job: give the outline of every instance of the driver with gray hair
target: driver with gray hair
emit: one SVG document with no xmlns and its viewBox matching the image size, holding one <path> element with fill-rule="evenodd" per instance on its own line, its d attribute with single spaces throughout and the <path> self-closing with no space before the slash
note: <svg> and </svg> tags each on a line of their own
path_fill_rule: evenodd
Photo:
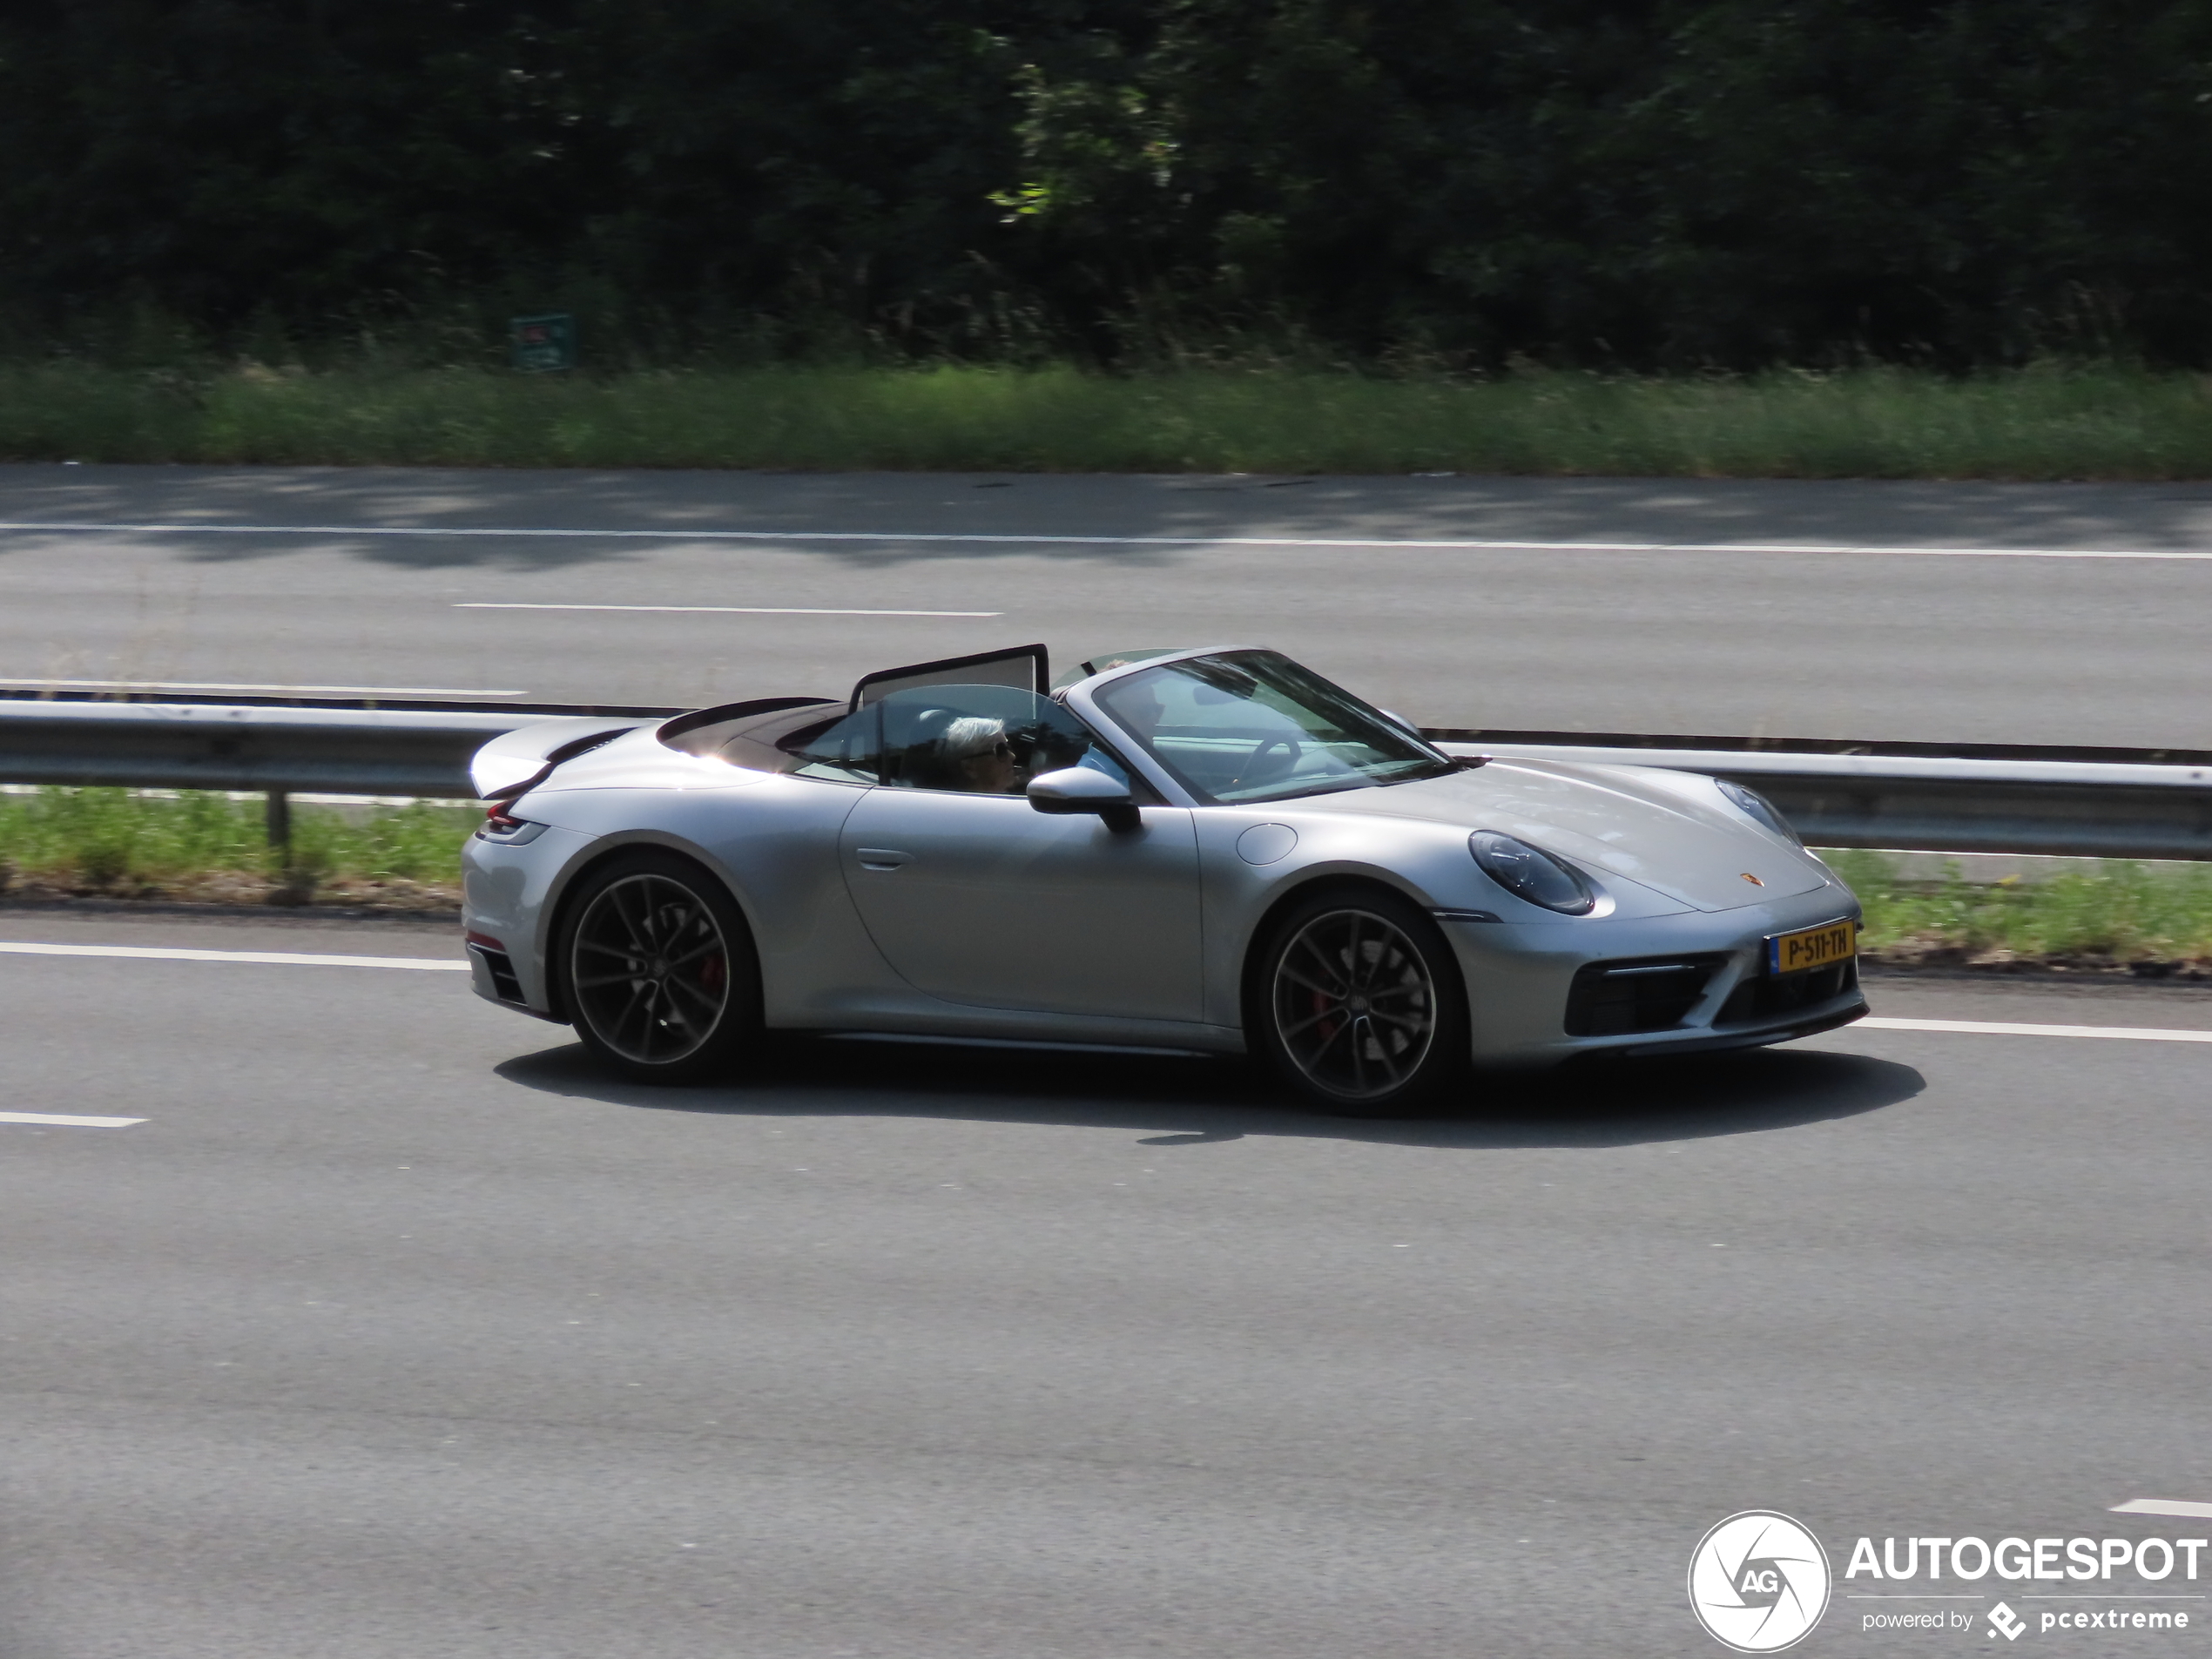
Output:
<svg viewBox="0 0 2212 1659">
<path fill-rule="evenodd" d="M 940 780 L 934 786 L 968 792 L 1008 794 L 1021 792 L 1025 784 L 1002 719 L 980 716 L 965 716 L 951 721 L 932 745 L 933 771 Z"/>
</svg>

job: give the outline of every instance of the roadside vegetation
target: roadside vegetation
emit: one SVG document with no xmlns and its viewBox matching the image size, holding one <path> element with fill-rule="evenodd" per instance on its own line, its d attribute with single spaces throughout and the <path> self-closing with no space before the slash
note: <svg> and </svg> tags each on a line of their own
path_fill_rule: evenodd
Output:
<svg viewBox="0 0 2212 1659">
<path fill-rule="evenodd" d="M 1069 361 L 1130 368 L 1243 342 L 1302 344 L 1329 360 L 1503 371 L 1517 361 L 1654 372 L 1881 361 L 1966 370 L 2065 354 L 2195 368 L 2211 363 L 2212 13 L 2195 0 L 1768 5 L 1710 0 L 1651 5 L 1318 0 L 698 0 L 681 5 L 453 3 L 160 5 L 78 0 L 0 10 L 0 336 L 111 361 L 116 319 L 155 309 L 274 366 L 269 335 L 320 338 L 475 312 L 462 333 L 495 351 L 509 316 L 572 313 L 588 367 L 698 362 L 712 338 L 747 341 L 764 361 L 854 341 L 904 361 Z"/>
<path fill-rule="evenodd" d="M 2212 979 L 2212 866 L 2112 860 L 2030 881 L 2007 876 L 1993 882 L 1967 880 L 1955 872 L 1934 880 L 1900 878 L 1891 860 L 1879 853 L 1844 851 L 1823 854 L 1862 900 L 1866 926 L 1861 946 L 1871 958 L 1896 965 L 1993 968 L 2037 965 L 2134 973 L 2142 976 Z"/>
<path fill-rule="evenodd" d="M 443 909 L 458 903 L 458 852 L 482 813 L 473 806 L 422 803 L 397 806 L 342 807 L 294 803 L 290 846 L 280 851 L 267 845 L 262 800 L 200 791 L 151 795 L 122 789 L 56 787 L 0 794 L 0 896 L 22 899 L 81 897 L 221 903 L 329 904 L 387 909 Z"/>
<path fill-rule="evenodd" d="M 152 370 L 52 361 L 0 367 L 0 458 L 17 461 L 543 467 L 1405 474 L 1427 472 L 1795 478 L 2187 479 L 2212 475 L 2212 379 L 2113 366 L 2056 365 L 1958 377 L 1896 368 L 1670 377 L 1524 370 L 1490 377 L 1283 367 L 1188 367 L 1119 374 L 1057 368 L 792 366 L 529 376 L 492 368 L 174 366 Z"/>
<path fill-rule="evenodd" d="M 0 794 L 0 896 L 313 905 L 393 910 L 447 910 L 458 904 L 458 851 L 480 815 L 475 806 L 428 803 L 394 806 L 294 805 L 291 847 L 281 853 L 266 846 L 261 801 L 209 792 L 140 793 L 119 789 L 55 788 Z M 1899 875 L 1893 860 L 1877 852 L 1831 852 L 1824 855 L 1862 898 L 1867 926 L 1861 945 L 1871 959 L 1894 965 L 1983 968 L 2062 967 L 2083 972 L 2212 980 L 2212 866 L 2107 861 L 2037 880 L 1969 880 L 1955 871 L 1932 879 Z"/>
<path fill-rule="evenodd" d="M 1310 0 L 833 0 L 530 7 L 396 0 L 375 6 L 78 3 L 0 7 L 0 459 L 198 462 L 2157 480 L 2212 477 L 2212 10 L 2191 0 L 1794 8 L 1703 0 L 1659 6 Z M 518 319 L 570 317 L 577 368 L 524 376 L 505 367 Z"/>
</svg>

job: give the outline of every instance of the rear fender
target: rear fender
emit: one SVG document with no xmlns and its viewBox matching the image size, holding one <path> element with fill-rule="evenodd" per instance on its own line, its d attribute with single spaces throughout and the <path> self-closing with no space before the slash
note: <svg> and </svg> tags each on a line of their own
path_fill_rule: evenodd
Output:
<svg viewBox="0 0 2212 1659">
<path fill-rule="evenodd" d="M 563 968 L 558 959 L 557 943 L 580 882 L 595 869 L 624 853 L 647 849 L 671 853 L 698 866 L 723 888 L 738 907 L 752 936 L 747 942 L 759 950 L 759 923 L 744 888 L 724 862 L 699 845 L 671 834 L 647 829 L 593 839 L 579 847 L 548 883 L 545 897 L 539 908 L 534 949 L 543 972 L 548 1001 L 562 1020 L 570 1019 Z"/>
<path fill-rule="evenodd" d="M 559 765 L 631 731 L 657 724 L 652 720 L 602 718 L 537 719 L 494 738 L 476 752 L 470 761 L 470 775 L 479 799 L 489 801 L 512 799 L 544 781 Z"/>
</svg>

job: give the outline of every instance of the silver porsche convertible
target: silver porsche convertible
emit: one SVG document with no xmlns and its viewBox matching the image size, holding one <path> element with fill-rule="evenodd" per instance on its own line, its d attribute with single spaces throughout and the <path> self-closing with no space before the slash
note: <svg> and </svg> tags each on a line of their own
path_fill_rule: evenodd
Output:
<svg viewBox="0 0 2212 1659">
<path fill-rule="evenodd" d="M 1337 1111 L 1385 1116 L 1450 1103 L 1484 1069 L 1766 1045 L 1839 1026 L 1865 1013 L 1856 972 L 1857 901 L 1756 792 L 1701 774 L 1454 753 L 1281 654 L 1249 646 L 1134 651 L 1095 658 L 1054 681 L 1042 645 L 873 673 L 842 700 L 779 697 L 704 709 L 664 721 L 543 721 L 496 739 L 473 763 L 490 815 L 465 852 L 466 930 L 480 995 L 574 1028 L 595 1055 L 631 1078 L 689 1082 L 732 1073 L 771 1033 L 894 1034 L 941 1039 L 1255 1054 L 1305 1099 Z"/>
</svg>

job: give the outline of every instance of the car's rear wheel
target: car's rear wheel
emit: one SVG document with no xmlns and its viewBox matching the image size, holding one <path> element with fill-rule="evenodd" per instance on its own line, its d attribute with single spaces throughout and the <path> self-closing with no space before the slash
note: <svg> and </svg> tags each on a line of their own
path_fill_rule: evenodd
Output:
<svg viewBox="0 0 2212 1659">
<path fill-rule="evenodd" d="M 1466 1080 L 1469 1042 L 1468 1013 L 1462 980 L 1447 942 L 1433 920 L 1405 899 L 1382 888 L 1325 890 L 1294 905 L 1275 922 L 1262 942 L 1248 995 L 1248 1036 L 1284 1081 L 1312 1103 L 1339 1113 L 1366 1116 L 1401 1116 L 1436 1107 Z"/>
<path fill-rule="evenodd" d="M 588 873 L 569 907 L 558 949 L 569 1013 L 582 1040 L 601 1060 L 633 1080 L 689 1083 L 725 1073 L 758 1042 L 760 1024 L 758 956 L 742 914 L 723 886 L 697 864 L 671 853 L 644 849 L 621 855 Z"/>
</svg>

